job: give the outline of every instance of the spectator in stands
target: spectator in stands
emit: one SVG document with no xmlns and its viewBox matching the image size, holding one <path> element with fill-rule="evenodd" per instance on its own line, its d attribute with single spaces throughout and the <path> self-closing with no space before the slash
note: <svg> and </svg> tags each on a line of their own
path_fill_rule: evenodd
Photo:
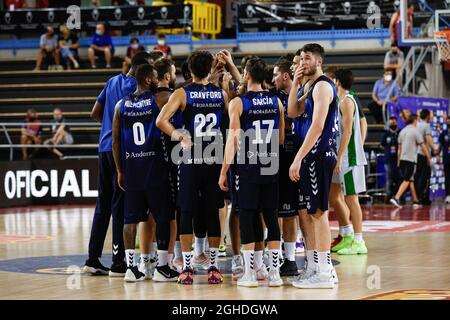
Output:
<svg viewBox="0 0 450 320">
<path fill-rule="evenodd" d="M 45 145 L 57 145 L 64 144 L 69 145 L 73 144 L 74 140 L 69 127 L 65 124 L 65 120 L 63 116 L 62 110 L 56 107 L 53 112 L 54 123 L 52 126 L 52 132 L 53 136 L 49 139 L 44 142 Z M 62 160 L 64 156 L 62 152 L 55 148 L 50 148 L 50 151 L 60 158 Z"/>
<path fill-rule="evenodd" d="M 140 44 L 139 39 L 135 38 L 130 39 L 130 44 L 127 50 L 126 55 L 123 62 L 122 69 L 123 74 L 127 74 L 131 65 L 131 60 L 135 53 L 142 51 L 145 51 L 145 48 Z"/>
<path fill-rule="evenodd" d="M 429 197 L 429 189 L 431 173 L 431 163 L 427 163 L 427 158 L 423 151 L 420 148 L 418 151 L 417 164 L 417 168 L 414 179 L 414 183 L 419 200 L 422 205 L 427 205 L 431 204 Z M 417 129 L 422 137 L 427 148 L 428 152 L 430 156 L 437 155 L 432 136 L 432 129 L 429 123 L 432 117 L 430 110 L 426 109 L 422 109 L 420 112 L 420 117 Z"/>
<path fill-rule="evenodd" d="M 393 77 L 393 71 L 390 69 L 386 69 L 382 79 L 377 80 L 374 86 L 372 94 L 372 102 L 368 106 L 377 123 L 383 123 L 382 108 L 383 104 L 388 101 L 396 102 L 400 93 L 400 89 L 397 83 L 394 82 Z M 392 85 L 394 86 L 393 90 L 388 98 L 388 93 Z"/>
<path fill-rule="evenodd" d="M 44 58 L 46 58 L 47 62 L 49 66 L 49 70 L 53 68 L 53 64 L 52 59 L 56 65 L 56 69 L 61 69 L 60 63 L 60 59 L 58 47 L 58 38 L 54 31 L 54 29 L 50 26 L 47 27 L 47 32 L 41 36 L 40 41 L 40 48 L 36 60 L 36 66 L 34 70 L 36 71 L 40 70 L 41 65 Z"/>
<path fill-rule="evenodd" d="M 27 115 L 24 120 L 25 124 L 23 126 L 21 130 L 21 144 L 27 145 L 36 144 L 34 145 L 42 144 L 42 138 L 41 140 L 42 133 L 42 129 L 41 122 L 38 118 L 38 115 L 35 109 L 30 109 L 27 111 Z M 29 157 L 28 152 L 28 148 L 24 147 L 22 150 L 23 160 L 27 160 Z M 37 147 L 32 153 L 33 156 L 38 150 Z"/>
<path fill-rule="evenodd" d="M 392 44 L 390 50 L 386 52 L 384 62 L 384 69 L 390 69 L 395 70 L 395 74 L 398 75 L 400 72 L 400 68 L 401 70 L 404 60 L 404 55 L 402 51 L 394 44 Z M 402 82 L 400 78 L 398 82 L 400 86 Z M 395 75 L 393 75 L 393 78 L 395 78 Z"/>
<path fill-rule="evenodd" d="M 450 116 L 447 116 L 447 127 L 441 133 L 439 137 L 439 146 L 438 155 L 442 150 L 442 156 L 444 168 L 445 180 L 445 186 L 446 196 L 445 201 L 447 204 L 450 203 L 450 129 L 449 131 L 450 123 Z"/>
<path fill-rule="evenodd" d="M 154 48 L 153 50 L 158 50 L 162 52 L 163 52 L 165 58 L 171 59 L 172 57 L 171 47 L 166 44 L 166 36 L 163 34 L 159 34 L 158 37 L 157 44 Z"/>
<path fill-rule="evenodd" d="M 394 205 L 399 208 L 401 207 L 399 200 L 409 187 L 413 200 L 413 209 L 421 208 L 416 192 L 414 184 L 414 173 L 416 169 L 418 150 L 420 148 L 426 156 L 428 164 L 431 165 L 431 158 L 426 147 L 422 136 L 417 129 L 417 114 L 411 114 L 408 120 L 407 126 L 403 128 L 399 135 L 398 158 L 397 166 L 399 167 L 400 176 L 402 181 L 396 194 L 390 201 Z"/>
<path fill-rule="evenodd" d="M 389 199 L 393 197 L 395 192 L 398 188 L 399 177 L 399 173 L 397 165 L 398 159 L 398 135 L 399 133 L 397 119 L 395 116 L 391 116 L 389 120 L 389 129 L 385 131 L 381 141 L 381 145 L 384 150 L 384 164 L 386 175 L 386 189 Z"/>
<path fill-rule="evenodd" d="M 79 64 L 76 58 L 78 55 L 78 49 L 80 46 L 79 39 L 75 32 L 71 31 L 65 24 L 60 26 L 60 30 L 61 34 L 59 36 L 59 48 L 62 58 L 68 69 L 71 69 L 71 61 L 73 64 L 75 69 L 79 69 Z"/>
<path fill-rule="evenodd" d="M 105 34 L 105 28 L 104 24 L 97 24 L 96 28 L 96 32 L 92 39 L 91 47 L 88 50 L 88 57 L 92 68 L 95 69 L 96 65 L 95 61 L 96 57 L 104 56 L 106 63 L 106 68 L 111 68 L 111 60 L 114 53 L 114 48 L 110 34 Z"/>
<path fill-rule="evenodd" d="M 90 6 L 93 7 L 100 7 L 101 5 L 101 0 L 91 0 L 91 2 Z"/>
<path fill-rule="evenodd" d="M 6 9 L 12 11 L 19 9 L 20 9 L 24 8 L 25 2 L 25 0 L 7 0 L 6 5 Z"/>
</svg>

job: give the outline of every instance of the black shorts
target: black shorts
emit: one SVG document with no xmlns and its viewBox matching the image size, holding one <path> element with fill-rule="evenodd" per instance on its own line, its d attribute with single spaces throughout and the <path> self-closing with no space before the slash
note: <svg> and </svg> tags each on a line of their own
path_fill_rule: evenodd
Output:
<svg viewBox="0 0 450 320">
<path fill-rule="evenodd" d="M 125 191 L 124 202 L 124 208 L 125 224 L 135 224 L 149 220 L 148 219 L 149 213 L 151 213 L 157 223 L 164 220 L 169 221 L 175 219 L 175 209 L 172 203 L 169 189 L 162 186 L 149 188 L 148 190 L 133 190 Z"/>
<path fill-rule="evenodd" d="M 287 141 L 284 146 L 280 146 L 280 156 L 279 179 L 279 196 L 278 213 L 278 217 L 282 218 L 295 216 L 298 214 L 299 204 L 299 188 L 296 182 L 292 181 L 289 176 L 289 169 L 295 157 L 295 151 L 292 144 L 285 145 L 291 141 Z"/>
<path fill-rule="evenodd" d="M 224 196 L 218 184 L 221 169 L 221 165 L 217 164 L 189 164 L 181 163 L 178 168 L 178 180 L 177 184 L 178 188 L 177 200 L 177 204 L 182 211 L 191 211 L 198 207 L 199 195 L 201 193 L 202 203 L 206 210 L 215 210 L 224 207 Z"/>
<path fill-rule="evenodd" d="M 328 210 L 328 199 L 334 168 L 336 164 L 336 152 L 330 151 L 318 155 L 313 159 L 307 161 L 303 160 L 300 169 L 300 183 L 301 193 L 306 206 L 307 212 L 310 214 L 315 214 L 317 210 L 326 211 Z"/>
<path fill-rule="evenodd" d="M 414 181 L 414 177 L 416 169 L 416 164 L 412 162 L 403 160 L 400 160 L 400 164 L 399 168 L 400 176 L 403 182 L 404 181 Z"/>
<path fill-rule="evenodd" d="M 261 184 L 249 182 L 242 178 L 237 186 L 238 202 L 238 207 L 242 209 L 247 209 L 251 210 L 260 209 L 274 209 L 278 208 L 278 196 L 279 190 L 278 181 L 271 183 L 261 183 Z M 239 175 L 237 180 L 239 182 Z"/>
</svg>

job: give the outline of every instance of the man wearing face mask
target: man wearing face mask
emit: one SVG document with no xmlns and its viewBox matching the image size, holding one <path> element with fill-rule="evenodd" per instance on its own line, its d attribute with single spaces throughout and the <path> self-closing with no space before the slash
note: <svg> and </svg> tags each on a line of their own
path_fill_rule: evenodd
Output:
<svg viewBox="0 0 450 320">
<path fill-rule="evenodd" d="M 133 37 L 130 41 L 130 46 L 127 48 L 127 52 L 122 65 L 122 71 L 124 74 L 128 73 L 131 64 L 131 60 L 136 53 L 141 51 L 145 51 L 145 48 L 140 44 L 139 39 Z"/>
<path fill-rule="evenodd" d="M 386 52 L 385 58 L 384 61 L 384 68 L 387 69 L 391 69 L 395 70 L 397 74 L 398 74 L 403 64 L 404 60 L 404 55 L 402 51 L 393 43 L 390 50 Z"/>
<path fill-rule="evenodd" d="M 445 184 L 446 196 L 445 201 L 447 204 L 450 203 L 450 132 L 449 128 L 450 124 L 450 117 L 447 117 L 447 126 L 441 133 L 439 137 L 439 144 L 438 155 L 442 150 L 442 156 L 444 168 L 445 178 Z"/>
<path fill-rule="evenodd" d="M 57 69 L 63 68 L 60 66 L 60 58 L 58 49 L 58 36 L 54 33 L 54 29 L 48 25 L 46 33 L 41 36 L 40 41 L 40 48 L 36 60 L 36 65 L 34 71 L 40 70 L 41 64 L 43 59 L 46 58 L 47 63 L 50 69 L 53 63 L 52 61 L 52 57 L 56 65 Z"/>
<path fill-rule="evenodd" d="M 383 123 L 382 107 L 385 101 L 391 101 L 396 102 L 400 93 L 400 88 L 396 82 L 390 96 L 387 95 L 393 82 L 393 71 L 390 69 L 385 69 L 382 79 L 377 80 L 374 86 L 372 94 L 372 102 L 368 106 L 377 123 Z"/>
<path fill-rule="evenodd" d="M 164 34 L 159 34 L 158 37 L 157 44 L 154 48 L 153 50 L 158 50 L 164 53 L 164 57 L 169 59 L 173 58 L 170 56 L 172 55 L 171 48 L 171 47 L 166 44 L 166 38 Z"/>
<path fill-rule="evenodd" d="M 399 177 L 399 173 L 397 165 L 398 141 L 398 136 L 399 132 L 397 122 L 397 118 L 393 115 L 389 120 L 389 130 L 386 130 L 382 138 L 381 145 L 383 147 L 385 154 L 384 159 L 385 163 L 386 179 L 386 188 L 389 199 L 393 197 L 394 193 L 398 188 Z"/>
<path fill-rule="evenodd" d="M 96 27 L 96 32 L 92 39 L 91 45 L 88 49 L 88 57 L 92 68 L 94 69 L 97 67 L 95 61 L 97 56 L 98 57 L 104 56 L 106 63 L 106 68 L 111 68 L 111 60 L 114 53 L 114 48 L 110 34 L 105 34 L 105 26 L 102 24 L 98 24 Z"/>
<path fill-rule="evenodd" d="M 69 144 L 73 144 L 73 137 L 70 130 L 69 126 L 65 125 L 65 120 L 63 116 L 62 109 L 56 108 L 53 112 L 54 123 L 52 129 L 53 137 L 45 141 L 44 144 L 47 145 Z M 57 148 L 52 148 L 49 150 L 61 159 L 65 156 Z"/>
</svg>

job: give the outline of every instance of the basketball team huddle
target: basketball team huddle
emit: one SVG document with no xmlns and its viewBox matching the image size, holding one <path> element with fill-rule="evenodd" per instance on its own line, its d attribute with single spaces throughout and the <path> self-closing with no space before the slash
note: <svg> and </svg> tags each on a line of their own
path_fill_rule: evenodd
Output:
<svg viewBox="0 0 450 320">
<path fill-rule="evenodd" d="M 364 166 L 366 162 L 363 146 L 366 134 L 365 120 L 358 100 L 351 90 L 354 80 L 351 70 L 340 69 L 324 74 L 322 67 L 325 55 L 323 47 L 315 43 L 305 45 L 294 54 L 283 56 L 274 64 L 272 73 L 268 75 L 269 66 L 258 56 L 244 56 L 239 71 L 230 52 L 223 50 L 214 55 L 207 51 L 196 50 L 188 56 L 184 83 L 176 85 L 176 69 L 174 63 L 155 52 L 139 52 L 133 58 L 130 72 L 111 78 L 99 96 L 91 115 L 102 124 L 99 148 L 99 191 L 89 245 L 89 257 L 84 268 L 85 272 L 121 277 L 129 283 L 149 279 L 158 282 L 177 282 L 182 285 L 192 285 L 200 269 L 207 270 L 208 284 L 222 284 L 224 279 L 219 266 L 219 249 L 223 235 L 219 212 L 230 208 L 230 230 L 232 250 L 232 279 L 238 286 L 257 287 L 260 281 L 268 281 L 269 287 L 280 287 L 286 282 L 299 289 L 334 288 L 339 281 L 331 259 L 331 252 L 343 255 L 368 254 L 362 235 L 362 213 L 357 194 L 366 191 Z M 100 260 L 111 213 L 113 217 L 113 264 L 110 268 L 103 267 Z M 303 237 L 305 248 L 305 266 L 299 270 L 295 257 L 297 237 Z M 334 207 L 339 223 L 339 235 L 332 240 L 328 217 L 329 206 Z M 140 262 L 136 254 L 136 236 L 139 240 Z M 210 249 L 199 243 L 198 238 L 205 238 Z M 195 248 L 192 252 L 195 233 Z"/>
</svg>

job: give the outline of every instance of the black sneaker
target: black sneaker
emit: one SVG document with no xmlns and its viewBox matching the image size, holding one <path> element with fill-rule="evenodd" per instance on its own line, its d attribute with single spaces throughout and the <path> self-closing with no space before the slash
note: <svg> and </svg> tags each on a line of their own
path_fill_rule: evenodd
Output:
<svg viewBox="0 0 450 320">
<path fill-rule="evenodd" d="M 172 269 L 167 265 L 163 266 L 156 267 L 153 278 L 153 281 L 160 282 L 175 282 L 177 281 L 180 274 L 176 271 Z"/>
<path fill-rule="evenodd" d="M 137 266 L 132 266 L 134 267 L 127 268 L 126 271 L 124 278 L 124 281 L 129 282 L 133 282 L 144 281 L 146 277 L 145 278 L 145 274 L 139 271 Z"/>
<path fill-rule="evenodd" d="M 117 264 L 118 263 L 113 263 L 111 266 L 109 273 L 109 276 L 112 277 L 123 277 L 127 271 L 127 267 L 125 262 L 124 262 Z"/>
<path fill-rule="evenodd" d="M 281 265 L 280 270 L 280 275 L 283 276 L 294 276 L 298 275 L 298 270 L 297 265 L 295 261 L 291 261 L 287 259 L 285 259 L 283 264 Z"/>
<path fill-rule="evenodd" d="M 109 270 L 110 271 L 108 267 L 103 266 L 99 260 L 100 259 L 87 259 L 83 268 L 83 272 L 89 273 L 95 275 L 108 275 Z"/>
</svg>

